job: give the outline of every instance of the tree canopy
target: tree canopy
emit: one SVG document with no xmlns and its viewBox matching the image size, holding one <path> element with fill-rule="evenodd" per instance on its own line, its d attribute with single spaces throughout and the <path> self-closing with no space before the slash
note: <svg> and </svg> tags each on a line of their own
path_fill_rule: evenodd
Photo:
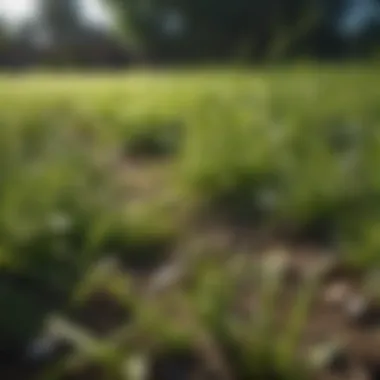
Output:
<svg viewBox="0 0 380 380">
<path fill-rule="evenodd" d="M 315 0 L 207 0 L 108 0 L 119 15 L 119 19 L 129 33 L 133 32 L 138 41 L 148 53 L 158 57 L 185 59 L 198 58 L 211 59 L 232 57 L 241 55 L 247 58 L 261 59 L 266 56 L 282 56 L 290 54 L 296 50 L 302 53 L 308 53 L 312 50 L 311 41 L 315 41 L 317 32 L 322 34 L 324 5 L 321 1 Z"/>
<path fill-rule="evenodd" d="M 329 57 L 344 54 L 346 41 L 338 34 L 337 23 L 346 4 L 346 0 L 177 0 L 108 0 L 128 36 L 142 48 L 149 55 L 157 59 L 182 60 L 217 60 L 239 57 L 251 60 L 261 60 L 265 58 L 278 59 L 296 55 L 318 57 Z"/>
</svg>

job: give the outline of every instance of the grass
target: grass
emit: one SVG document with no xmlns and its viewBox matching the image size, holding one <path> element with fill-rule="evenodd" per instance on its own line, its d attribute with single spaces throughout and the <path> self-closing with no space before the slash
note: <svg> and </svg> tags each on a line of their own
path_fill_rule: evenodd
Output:
<svg viewBox="0 0 380 380">
<path fill-rule="evenodd" d="M 333 263 L 373 277 L 372 269 L 380 264 L 379 214 L 380 185 L 377 165 L 380 160 L 380 93 L 376 67 L 344 68 L 299 67 L 276 69 L 135 73 L 113 76 L 91 76 L 36 74 L 0 78 L 1 165 L 0 196 L 0 253 L 5 309 L 0 325 L 0 338 L 13 350 L 19 351 L 43 330 L 45 317 L 55 312 L 72 319 L 55 325 L 54 332 L 69 341 L 71 354 L 37 369 L 46 371 L 46 378 L 74 376 L 94 378 L 90 371 L 95 365 L 99 379 L 144 379 L 135 373 L 141 361 L 149 379 L 180 379 L 190 372 L 202 380 L 211 372 L 220 379 L 306 379 L 310 369 L 306 357 L 299 365 L 304 333 L 318 286 L 301 279 L 295 293 L 284 272 L 267 273 L 260 260 L 270 256 L 271 248 L 258 249 L 249 237 L 268 233 L 271 240 L 289 246 L 302 243 L 320 250 L 330 250 Z M 170 282 L 171 270 L 163 278 L 170 283 L 153 297 L 149 290 L 157 273 L 173 266 L 173 272 L 184 263 L 183 277 Z M 80 310 L 93 302 L 92 313 L 100 313 L 109 333 L 99 338 L 89 315 L 79 319 Z M 95 269 L 112 256 L 118 263 L 110 273 Z M 289 313 L 285 323 L 274 318 L 284 302 Z M 42 300 L 31 304 L 24 300 L 26 289 Z M 58 292 L 52 306 L 41 289 Z M 121 318 L 116 327 L 105 309 L 114 310 Z M 95 302 L 91 294 L 101 294 L 106 304 Z M 214 242 L 211 231 L 221 231 Z M 233 243 L 223 243 L 231 234 Z"/>
</svg>

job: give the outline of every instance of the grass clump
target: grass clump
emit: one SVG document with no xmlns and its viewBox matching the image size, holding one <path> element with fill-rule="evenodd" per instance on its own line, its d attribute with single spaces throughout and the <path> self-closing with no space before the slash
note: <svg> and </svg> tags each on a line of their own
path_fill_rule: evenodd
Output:
<svg viewBox="0 0 380 380">
<path fill-rule="evenodd" d="M 255 98 L 240 99 L 227 101 L 217 95 L 205 100 L 189 119 L 190 133 L 183 159 L 183 171 L 184 179 L 197 195 L 203 199 L 215 210 L 221 209 L 236 222 L 243 221 L 258 221 L 267 220 L 277 207 L 277 191 L 281 185 L 282 180 L 279 165 L 275 158 L 274 151 L 281 147 L 282 141 L 272 141 L 272 131 L 266 130 L 267 116 L 264 111 L 258 114 L 250 111 L 249 106 L 250 102 L 254 103 Z"/>
<path fill-rule="evenodd" d="M 135 159 L 161 159 L 170 158 L 178 154 L 181 148 L 182 130 L 178 125 L 163 122 L 163 123 L 153 119 L 145 121 L 146 124 L 137 124 L 135 127 L 131 126 L 125 131 L 125 148 L 126 156 Z"/>
<path fill-rule="evenodd" d="M 42 110 L 30 115 L 31 119 L 19 120 L 20 115 L 15 114 L 13 119 L 5 120 L 0 133 L 2 176 L 0 187 L 0 217 L 1 279 L 4 283 L 2 300 L 11 299 L 18 300 L 14 304 L 4 308 L 1 336 L 10 334 L 16 346 L 24 344 L 38 332 L 38 323 L 42 323 L 44 315 L 52 310 L 62 308 L 76 282 L 85 268 L 91 265 L 102 254 L 98 246 L 88 254 L 87 247 L 96 222 L 114 212 L 117 190 L 109 172 L 108 155 L 108 147 L 96 143 L 88 146 L 78 142 L 78 125 L 74 124 L 60 126 L 55 124 L 62 115 L 54 112 L 45 114 Z M 22 330 L 16 316 L 30 315 Z M 25 293 L 30 294 L 30 300 L 37 299 L 32 305 L 23 298 Z"/>
<path fill-rule="evenodd" d="M 164 214 L 161 209 L 154 206 L 138 205 L 134 207 L 131 205 L 130 209 L 125 212 L 122 218 L 117 219 L 108 225 L 101 244 L 103 251 L 119 258 L 125 267 L 134 270 L 151 270 L 162 264 L 169 258 L 172 253 L 176 243 L 178 235 L 178 227 L 173 225 L 173 221 Z"/>
</svg>

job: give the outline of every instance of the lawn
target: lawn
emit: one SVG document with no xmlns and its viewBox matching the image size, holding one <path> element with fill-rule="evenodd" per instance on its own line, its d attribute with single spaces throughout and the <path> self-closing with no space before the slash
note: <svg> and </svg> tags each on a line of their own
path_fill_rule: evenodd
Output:
<svg viewBox="0 0 380 380">
<path fill-rule="evenodd" d="M 130 72 L 123 75 L 29 74 L 0 77 L 0 173 L 0 302 L 1 378 L 132 380 L 174 379 L 301 380 L 316 375 L 318 379 L 343 379 L 360 374 L 374 380 L 380 373 L 380 340 L 376 332 L 380 324 L 380 156 L 380 81 L 377 67 L 309 67 L 303 66 L 278 69 Z"/>
</svg>

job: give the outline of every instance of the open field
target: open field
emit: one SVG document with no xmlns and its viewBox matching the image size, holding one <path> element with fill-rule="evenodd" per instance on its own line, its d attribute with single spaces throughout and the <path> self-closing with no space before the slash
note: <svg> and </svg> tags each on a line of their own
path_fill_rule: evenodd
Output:
<svg viewBox="0 0 380 380">
<path fill-rule="evenodd" d="M 216 379 L 227 380 L 378 379 L 380 375 L 380 136 L 380 80 L 377 67 L 341 68 L 300 67 L 287 69 L 160 72 L 92 76 L 36 74 L 0 77 L 0 283 L 0 303 L 1 379 L 155 380 Z"/>
</svg>

